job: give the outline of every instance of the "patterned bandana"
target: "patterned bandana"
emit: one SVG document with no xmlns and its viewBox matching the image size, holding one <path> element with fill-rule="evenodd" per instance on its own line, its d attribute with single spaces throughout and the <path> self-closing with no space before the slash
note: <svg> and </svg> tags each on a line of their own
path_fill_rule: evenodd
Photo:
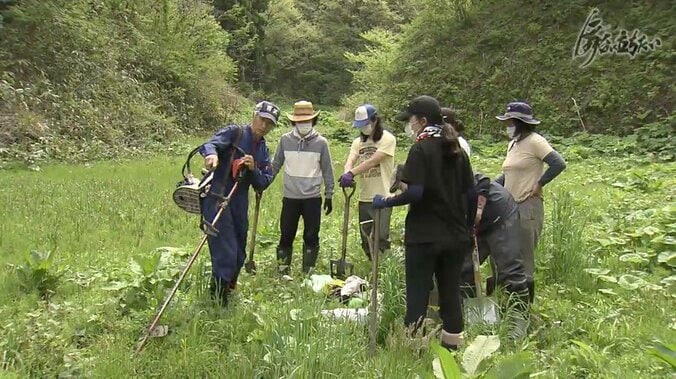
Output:
<svg viewBox="0 0 676 379">
<path fill-rule="evenodd" d="M 416 142 L 420 141 L 428 137 L 437 138 L 441 137 L 442 131 L 442 127 L 441 127 L 437 125 L 430 125 L 426 127 L 425 127 L 421 133 L 417 136 Z"/>
</svg>

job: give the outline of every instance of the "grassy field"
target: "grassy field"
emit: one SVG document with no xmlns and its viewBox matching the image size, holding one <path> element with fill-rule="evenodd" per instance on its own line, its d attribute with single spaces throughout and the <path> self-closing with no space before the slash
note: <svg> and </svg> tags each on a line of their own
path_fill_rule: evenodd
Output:
<svg viewBox="0 0 676 379">
<path fill-rule="evenodd" d="M 171 327 L 169 336 L 151 341 L 139 357 L 131 359 L 133 345 L 151 318 L 164 289 L 170 285 L 200 237 L 197 218 L 180 211 L 171 198 L 185 154 L 200 140 L 191 140 L 180 151 L 137 161 L 95 162 L 85 165 L 47 165 L 36 171 L 17 169 L 5 170 L 0 177 L 0 343 L 2 374 L 7 377 L 138 377 L 309 378 L 395 378 L 432 377 L 433 353 L 406 340 L 402 331 L 404 281 L 401 246 L 405 208 L 395 209 L 392 226 L 395 248 L 382 264 L 380 288 L 383 294 L 379 349 L 374 359 L 366 359 L 367 331 L 362 324 L 326 320 L 319 310 L 337 306 L 302 285 L 299 253 L 295 255 L 292 282 L 281 281 L 275 274 L 274 257 L 281 203 L 281 176 L 264 195 L 258 234 L 258 276 L 242 275 L 233 306 L 223 310 L 212 305 L 207 296 L 209 250 L 205 250 L 161 322 Z M 657 162 L 646 156 L 615 157 L 595 151 L 591 146 L 558 145 L 569 163 L 568 169 L 545 190 L 546 232 L 538 252 L 538 286 L 530 337 L 519 343 L 502 342 L 500 347 L 473 375 L 495 375 L 514 361 L 537 378 L 662 378 L 674 375 L 673 367 L 651 354 L 654 342 L 676 343 L 674 252 L 676 217 L 674 198 L 676 164 Z M 323 218 L 319 272 L 328 273 L 328 260 L 339 255 L 343 197 L 337 192 L 332 215 Z M 505 146 L 474 141 L 473 169 L 496 175 Z M 348 252 L 359 276 L 367 278 L 371 268 L 360 249 L 355 217 L 350 228 Z M 331 148 L 338 177 L 350 145 L 334 141 Z M 468 341 L 481 334 L 505 335 L 504 328 L 493 329 L 477 325 L 467 328 Z M 269 137 L 273 151 L 281 129 Z M 406 152 L 402 146 L 397 159 L 402 163 Z M 31 251 L 43 254 L 30 263 Z M 345 136 L 345 132 L 330 130 L 327 134 Z M 296 242 L 300 251 L 302 227 Z"/>
</svg>

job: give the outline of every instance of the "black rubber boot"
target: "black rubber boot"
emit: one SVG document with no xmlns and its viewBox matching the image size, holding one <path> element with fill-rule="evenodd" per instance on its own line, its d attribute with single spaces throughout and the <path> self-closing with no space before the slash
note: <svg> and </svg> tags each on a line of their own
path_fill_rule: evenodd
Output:
<svg viewBox="0 0 676 379">
<path fill-rule="evenodd" d="M 224 307 L 228 305 L 229 284 L 221 281 L 212 277 L 210 285 L 210 292 L 211 298 L 215 301 L 219 302 L 220 305 Z"/>
<path fill-rule="evenodd" d="M 278 247 L 276 253 L 278 267 L 278 271 L 280 275 L 288 275 L 290 272 L 290 268 L 292 259 L 293 249 L 291 248 L 284 248 Z"/>
<path fill-rule="evenodd" d="M 319 247 L 311 247 L 309 248 L 304 245 L 303 248 L 303 272 L 307 274 L 311 272 L 314 268 L 318 257 Z"/>
<path fill-rule="evenodd" d="M 535 284 L 533 279 L 527 281 L 528 290 L 529 296 L 529 302 L 531 305 L 534 301 L 535 297 Z"/>
</svg>

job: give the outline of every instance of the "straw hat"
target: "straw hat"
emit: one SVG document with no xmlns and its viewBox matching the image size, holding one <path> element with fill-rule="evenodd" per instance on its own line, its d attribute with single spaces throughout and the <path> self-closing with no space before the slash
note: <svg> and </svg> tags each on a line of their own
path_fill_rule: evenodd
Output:
<svg viewBox="0 0 676 379">
<path fill-rule="evenodd" d="M 294 104 L 293 114 L 286 114 L 288 119 L 293 122 L 299 122 L 312 120 L 319 115 L 320 111 L 315 111 L 311 102 L 305 101 L 299 101 Z"/>
</svg>

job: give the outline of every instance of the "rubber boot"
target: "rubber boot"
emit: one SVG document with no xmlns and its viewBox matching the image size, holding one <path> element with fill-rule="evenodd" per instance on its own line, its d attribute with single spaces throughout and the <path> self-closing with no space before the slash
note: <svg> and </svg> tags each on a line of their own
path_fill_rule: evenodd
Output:
<svg viewBox="0 0 676 379">
<path fill-rule="evenodd" d="M 224 307 L 228 304 L 229 283 L 226 283 L 220 280 L 216 279 L 212 277 L 210 285 L 210 292 L 211 298 L 215 301 L 219 302 L 220 305 Z"/>
<path fill-rule="evenodd" d="M 529 302 L 531 305 L 534 301 L 535 295 L 535 286 L 533 278 L 527 281 L 527 282 L 529 297 Z"/>
<path fill-rule="evenodd" d="M 459 346 L 463 344 L 464 340 L 464 332 L 456 333 L 449 333 L 442 329 L 440 338 L 441 346 L 445 348 L 450 351 L 454 351 L 458 350 Z"/>
<path fill-rule="evenodd" d="M 318 258 L 319 246 L 307 248 L 304 244 L 303 249 L 303 273 L 309 274 L 313 271 L 316 264 L 317 258 Z"/>
<path fill-rule="evenodd" d="M 280 275 L 289 275 L 292 258 L 293 250 L 292 248 L 284 248 L 278 247 L 276 253 L 278 267 L 278 271 Z"/>
<path fill-rule="evenodd" d="M 509 306 L 508 313 L 509 317 L 508 324 L 509 325 L 508 338 L 512 340 L 520 340 L 526 337 L 528 333 L 528 329 L 530 321 L 530 296 L 528 288 L 523 288 L 519 290 L 509 293 Z"/>
</svg>

